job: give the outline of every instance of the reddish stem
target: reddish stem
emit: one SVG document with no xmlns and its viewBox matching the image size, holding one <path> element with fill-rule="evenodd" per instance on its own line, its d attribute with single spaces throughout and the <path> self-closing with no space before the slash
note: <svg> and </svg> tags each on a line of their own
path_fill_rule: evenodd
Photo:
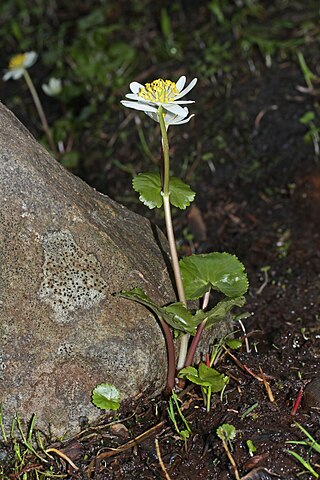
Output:
<svg viewBox="0 0 320 480">
<path fill-rule="evenodd" d="M 302 398 L 304 390 L 304 389 L 302 386 L 299 391 L 298 395 L 295 401 L 294 402 L 291 413 L 292 416 L 295 416 L 299 407 L 301 403 Z"/>
<path fill-rule="evenodd" d="M 172 333 L 169 326 L 164 320 L 160 319 L 160 322 L 165 336 L 167 349 L 168 363 L 167 384 L 164 392 L 165 396 L 171 396 L 175 383 L 175 350 Z"/>
<path fill-rule="evenodd" d="M 198 327 L 196 335 L 194 336 L 189 349 L 188 352 L 184 366 L 186 367 L 190 366 L 193 362 L 194 355 L 198 345 L 204 329 L 206 324 L 206 320 L 204 320 Z"/>
<path fill-rule="evenodd" d="M 210 367 L 210 357 L 208 353 L 206 353 L 206 362 L 205 362 L 207 367 L 211 368 Z"/>
</svg>

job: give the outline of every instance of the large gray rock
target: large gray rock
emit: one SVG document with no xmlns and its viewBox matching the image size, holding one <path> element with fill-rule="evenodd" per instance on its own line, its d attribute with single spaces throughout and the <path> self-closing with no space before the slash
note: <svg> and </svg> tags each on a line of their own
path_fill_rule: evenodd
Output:
<svg viewBox="0 0 320 480">
<path fill-rule="evenodd" d="M 109 382 L 121 389 L 123 399 L 134 397 L 142 393 L 155 394 L 164 386 L 166 375 L 166 349 L 162 332 L 155 319 L 145 308 L 126 300 L 113 297 L 113 292 L 140 285 L 154 300 L 165 303 L 175 299 L 161 248 L 155 240 L 153 229 L 148 221 L 95 191 L 79 179 L 69 173 L 43 149 L 5 106 L 0 105 L 0 385 L 0 400 L 3 404 L 5 424 L 9 425 L 15 412 L 27 420 L 35 412 L 38 427 L 47 429 L 49 425 L 54 436 L 74 434 L 79 428 L 79 417 L 87 417 L 91 422 L 101 414 L 90 402 L 92 388 L 98 383 Z"/>
</svg>

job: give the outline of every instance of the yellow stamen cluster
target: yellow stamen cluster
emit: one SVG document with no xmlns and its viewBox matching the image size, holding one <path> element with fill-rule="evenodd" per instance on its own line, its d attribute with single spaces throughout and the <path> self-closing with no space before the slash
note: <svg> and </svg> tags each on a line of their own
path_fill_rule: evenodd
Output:
<svg viewBox="0 0 320 480">
<path fill-rule="evenodd" d="M 175 96 L 179 94 L 178 90 L 175 83 L 169 80 L 157 79 L 151 83 L 147 83 L 144 87 L 140 88 L 138 95 L 144 99 L 149 101 L 156 102 L 166 103 L 173 102 L 175 98 Z"/>
<path fill-rule="evenodd" d="M 17 54 L 10 59 L 9 66 L 8 65 L 9 70 L 13 70 L 15 69 L 22 68 L 26 59 L 26 55 L 24 54 Z"/>
</svg>

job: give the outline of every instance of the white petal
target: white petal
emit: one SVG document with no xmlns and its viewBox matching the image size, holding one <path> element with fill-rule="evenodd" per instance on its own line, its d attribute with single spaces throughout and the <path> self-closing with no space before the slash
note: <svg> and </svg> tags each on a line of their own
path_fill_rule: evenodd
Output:
<svg viewBox="0 0 320 480">
<path fill-rule="evenodd" d="M 172 103 L 180 105 L 185 104 L 195 103 L 195 101 L 190 101 L 192 100 L 188 101 L 178 100 L 179 101 L 175 101 Z"/>
<path fill-rule="evenodd" d="M 36 61 L 38 57 L 37 53 L 33 51 L 29 52 L 25 52 L 26 58 L 24 62 L 24 67 L 27 68 L 31 67 Z"/>
<path fill-rule="evenodd" d="M 180 98 L 187 94 L 196 84 L 197 82 L 197 78 L 194 78 L 187 87 L 178 94 L 175 98 L 175 100 Z"/>
<path fill-rule="evenodd" d="M 182 117 L 175 115 L 169 112 L 166 112 L 164 116 L 164 120 L 165 124 L 169 124 L 168 125 L 172 123 L 172 121 L 176 119 L 177 118 L 182 118 Z"/>
<path fill-rule="evenodd" d="M 135 100 L 139 101 L 142 97 L 139 97 L 137 94 L 129 93 L 130 94 L 126 94 L 125 97 L 131 99 L 131 100 Z"/>
<path fill-rule="evenodd" d="M 176 87 L 180 93 L 183 88 L 186 82 L 186 76 L 181 76 L 176 83 Z"/>
<path fill-rule="evenodd" d="M 156 108 L 146 104 L 140 104 L 142 103 L 128 101 L 122 100 L 120 103 L 126 107 L 134 109 L 139 110 L 146 112 L 157 112 L 157 110 Z"/>
<path fill-rule="evenodd" d="M 12 70 L 12 77 L 15 81 L 16 80 L 22 77 L 23 75 L 24 70 L 23 68 L 19 68 L 21 69 Z"/>
<path fill-rule="evenodd" d="M 149 112 L 145 111 L 146 116 L 147 115 L 155 121 L 159 123 L 159 121 L 158 114 L 154 112 Z"/>
<path fill-rule="evenodd" d="M 131 82 L 129 86 L 130 86 L 130 88 L 131 92 L 135 94 L 138 93 L 141 88 L 145 88 L 143 87 L 145 86 L 137 82 Z"/>
<path fill-rule="evenodd" d="M 171 103 L 172 104 L 165 104 L 161 103 L 162 107 L 169 112 L 173 113 L 174 115 L 181 116 L 185 117 L 185 112 L 184 108 L 179 105 Z"/>
<path fill-rule="evenodd" d="M 139 102 L 140 103 L 152 105 L 156 105 L 158 104 L 157 102 L 149 101 L 135 94 L 126 94 L 125 97 L 131 99 L 129 100 L 134 100 Z"/>
<path fill-rule="evenodd" d="M 178 120 L 177 118 L 177 120 L 172 122 L 171 124 L 174 125 L 179 125 L 184 124 L 189 122 L 192 117 L 194 117 L 194 114 L 191 115 L 187 118 L 182 120 Z"/>
<path fill-rule="evenodd" d="M 9 80 L 12 76 L 12 72 L 10 71 L 6 71 L 6 72 L 3 76 L 2 78 L 4 82 L 5 81 Z"/>
</svg>

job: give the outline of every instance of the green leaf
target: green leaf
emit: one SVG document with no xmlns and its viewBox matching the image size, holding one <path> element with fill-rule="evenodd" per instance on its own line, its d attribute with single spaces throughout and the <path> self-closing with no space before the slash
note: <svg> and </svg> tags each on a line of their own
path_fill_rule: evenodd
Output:
<svg viewBox="0 0 320 480">
<path fill-rule="evenodd" d="M 216 432 L 218 436 L 221 440 L 225 440 L 230 441 L 234 439 L 236 435 L 236 430 L 234 426 L 230 424 L 222 424 L 216 431 Z"/>
<path fill-rule="evenodd" d="M 315 119 L 315 113 L 312 111 L 308 111 L 299 119 L 301 124 L 307 125 Z"/>
<path fill-rule="evenodd" d="M 250 455 L 253 455 L 256 451 L 257 449 L 253 443 L 252 440 L 248 439 L 250 440 L 247 440 L 246 442 Z"/>
<path fill-rule="evenodd" d="M 115 386 L 111 384 L 104 383 L 96 386 L 92 393 L 92 403 L 97 407 L 104 410 L 118 410 L 120 406 L 120 392 Z"/>
<path fill-rule="evenodd" d="M 193 315 L 191 313 L 185 306 L 185 305 L 180 302 L 177 302 L 163 308 L 163 311 L 170 316 L 170 321 L 167 321 L 170 325 L 179 330 L 181 330 L 192 335 L 196 335 L 196 328 L 198 324 L 194 319 Z M 176 326 L 173 325 L 173 321 L 175 322 Z"/>
<path fill-rule="evenodd" d="M 149 208 L 151 209 L 156 208 L 161 208 L 163 201 L 161 194 L 161 181 L 159 173 L 140 173 L 133 178 L 132 186 L 134 190 L 140 194 L 139 200 Z"/>
<path fill-rule="evenodd" d="M 187 299 L 194 300 L 201 297 L 211 288 L 215 289 L 232 298 L 239 297 L 247 291 L 248 287 L 248 281 L 246 273 L 244 271 L 244 265 L 238 260 L 236 256 L 228 253 L 213 252 L 208 254 L 193 255 L 184 258 L 179 262 L 186 295 Z"/>
<path fill-rule="evenodd" d="M 71 151 L 69 152 L 65 152 L 62 157 L 61 156 L 60 162 L 65 168 L 69 169 L 73 169 L 77 167 L 79 163 L 79 152 L 75 151 Z"/>
<path fill-rule="evenodd" d="M 195 196 L 195 192 L 193 192 L 189 185 L 186 184 L 177 177 L 170 177 L 169 187 L 170 195 L 170 203 L 174 206 L 182 210 L 184 210 L 194 200 Z"/>
<path fill-rule="evenodd" d="M 202 310 L 198 310 L 194 316 L 195 323 L 198 324 L 205 320 L 206 322 L 206 329 L 216 324 L 221 321 L 225 320 L 227 315 L 234 306 L 242 307 L 245 303 L 245 299 L 242 295 L 241 297 L 224 299 L 217 304 L 214 308 L 210 310 L 205 312 Z"/>
<path fill-rule="evenodd" d="M 162 188 L 160 175 L 157 173 L 140 173 L 134 177 L 132 182 L 134 190 L 140 193 L 139 200 L 151 209 L 161 207 L 163 203 L 162 195 L 161 192 Z M 176 177 L 170 177 L 169 183 L 170 199 L 170 203 L 174 206 L 182 210 L 189 206 L 195 196 L 195 192 L 193 192 L 189 186 Z"/>
<path fill-rule="evenodd" d="M 172 304 L 168 306 L 162 307 L 154 302 L 139 288 L 135 288 L 129 291 L 122 291 L 116 294 L 117 296 L 135 301 L 149 308 L 157 315 L 159 319 L 163 319 L 167 323 L 175 329 L 179 330 L 185 333 L 190 333 L 191 335 L 195 335 L 197 326 L 192 315 L 182 303 L 178 302 Z"/>
<path fill-rule="evenodd" d="M 307 470 L 316 478 L 318 479 L 319 477 L 318 473 L 316 472 L 315 471 L 309 462 L 305 460 L 297 453 L 293 451 L 287 450 L 285 451 L 290 454 L 300 462 L 303 466 Z"/>
<path fill-rule="evenodd" d="M 229 348 L 233 349 L 237 349 L 241 348 L 242 344 L 242 342 L 240 340 L 236 339 L 228 339 L 227 341 L 226 339 L 226 344 Z"/>
<path fill-rule="evenodd" d="M 228 377 L 218 372 L 214 369 L 206 366 L 204 363 L 200 363 L 198 370 L 194 367 L 186 367 L 180 370 L 178 376 L 180 378 L 186 378 L 191 382 L 197 385 L 204 387 L 211 387 L 211 392 L 218 392 L 222 390 L 228 380 Z"/>
</svg>

